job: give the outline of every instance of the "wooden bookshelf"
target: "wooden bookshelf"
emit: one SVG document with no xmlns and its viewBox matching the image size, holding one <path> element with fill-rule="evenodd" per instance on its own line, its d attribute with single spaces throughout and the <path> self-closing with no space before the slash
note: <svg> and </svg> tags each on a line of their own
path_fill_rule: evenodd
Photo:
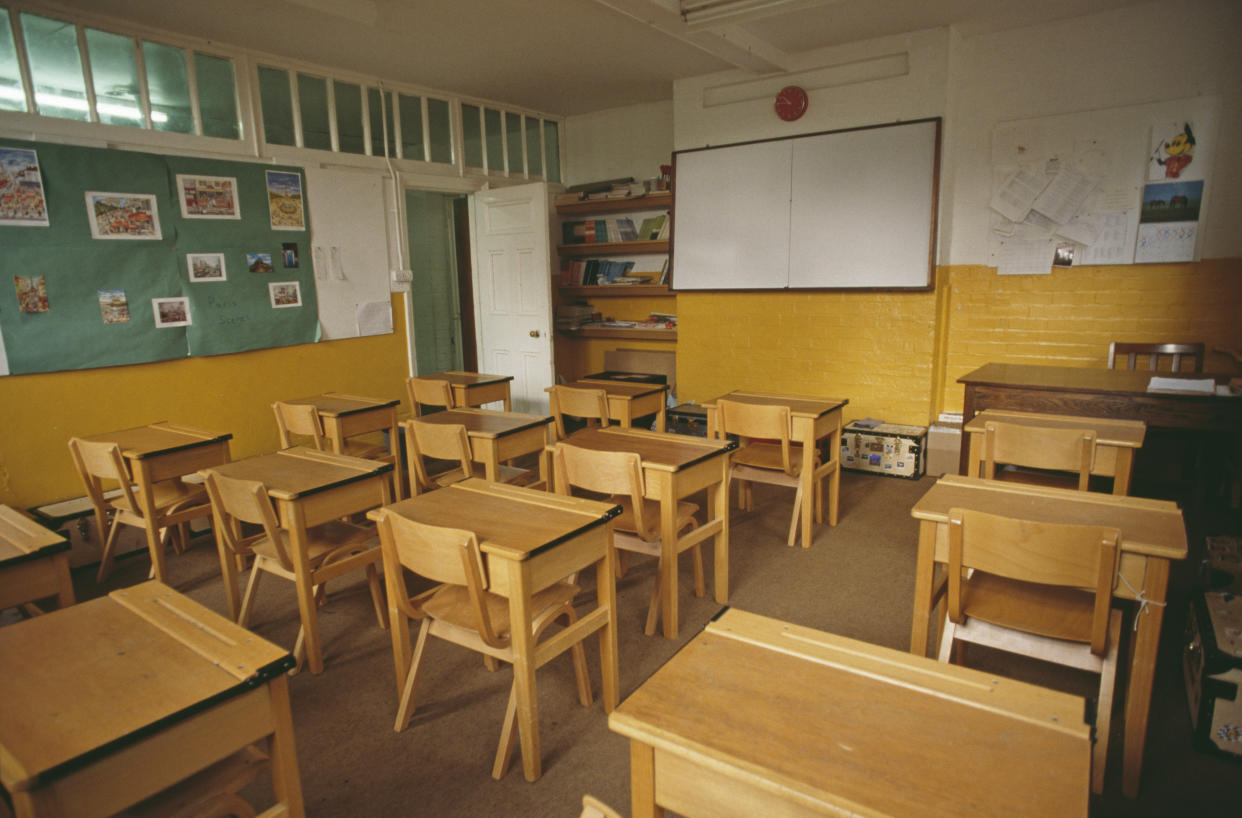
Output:
<svg viewBox="0 0 1242 818">
<path fill-rule="evenodd" d="M 610 285 L 574 286 L 560 285 L 559 290 L 563 298 L 627 297 L 636 297 L 669 296 L 673 295 L 668 285 L 614 284 Z"/>
<path fill-rule="evenodd" d="M 677 330 L 673 328 L 608 327 L 583 327 L 576 330 L 558 330 L 563 334 L 571 337 L 601 339 L 643 340 L 654 341 L 677 341 Z"/>
<path fill-rule="evenodd" d="M 583 257 L 609 255 L 660 254 L 669 253 L 671 243 L 667 240 L 657 241 L 599 242 L 562 245 L 558 245 L 558 253 L 563 257 Z"/>
<path fill-rule="evenodd" d="M 642 196 L 611 199 L 587 199 L 568 204 L 556 205 L 556 212 L 562 215 L 589 215 L 640 210 L 670 209 L 672 205 L 672 194 L 666 190 L 646 194 Z"/>
</svg>

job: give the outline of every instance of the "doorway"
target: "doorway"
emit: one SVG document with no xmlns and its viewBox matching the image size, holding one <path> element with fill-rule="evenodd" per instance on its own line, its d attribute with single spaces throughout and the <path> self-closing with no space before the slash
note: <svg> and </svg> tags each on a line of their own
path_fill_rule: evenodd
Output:
<svg viewBox="0 0 1242 818">
<path fill-rule="evenodd" d="M 466 195 L 409 189 L 405 191 L 407 244 L 411 279 L 412 324 L 416 374 L 427 374 L 449 370 L 477 371 L 468 207 Z"/>
</svg>

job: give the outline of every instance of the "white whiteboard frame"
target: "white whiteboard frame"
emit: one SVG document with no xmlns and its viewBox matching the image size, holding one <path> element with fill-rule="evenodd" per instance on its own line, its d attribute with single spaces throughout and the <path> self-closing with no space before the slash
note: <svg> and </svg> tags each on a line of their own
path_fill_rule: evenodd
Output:
<svg viewBox="0 0 1242 818">
<path fill-rule="evenodd" d="M 932 289 L 934 282 L 941 119 L 932 119 L 804 135 L 795 137 L 675 152 L 675 170 L 672 283 L 675 290 L 828 289 Z"/>
</svg>

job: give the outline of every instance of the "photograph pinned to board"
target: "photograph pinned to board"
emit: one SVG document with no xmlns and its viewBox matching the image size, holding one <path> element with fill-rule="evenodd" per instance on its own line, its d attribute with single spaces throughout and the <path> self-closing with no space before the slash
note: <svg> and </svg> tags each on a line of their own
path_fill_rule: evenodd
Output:
<svg viewBox="0 0 1242 818">
<path fill-rule="evenodd" d="M 194 283 L 227 281 L 226 265 L 224 255 L 220 253 L 189 253 L 186 257 L 189 280 Z"/>
<path fill-rule="evenodd" d="M 301 175 L 295 172 L 275 171 L 269 170 L 265 172 L 271 230 L 305 230 L 304 208 Z"/>
<path fill-rule="evenodd" d="M 113 324 L 128 323 L 130 319 L 128 300 L 124 290 L 114 289 L 98 290 L 98 298 L 104 324 Z"/>
<path fill-rule="evenodd" d="M 25 226 L 48 226 L 49 222 L 43 185 L 36 150 L 0 147 L 0 225 Z"/>
<path fill-rule="evenodd" d="M 1194 260 L 1198 234 L 1197 229 L 1203 194 L 1204 181 L 1180 181 L 1147 184 L 1144 189 L 1134 262 L 1185 262 Z"/>
<path fill-rule="evenodd" d="M 302 307 L 299 281 L 287 281 L 285 282 L 273 282 L 269 284 L 269 291 L 272 308 Z"/>
<path fill-rule="evenodd" d="M 1193 166 L 1194 154 L 1197 145 L 1193 122 L 1175 122 L 1156 124 L 1152 129 L 1152 145 L 1148 163 L 1148 181 L 1188 179 L 1202 179 L 1201 166 Z"/>
<path fill-rule="evenodd" d="M 299 264 L 298 255 L 299 252 L 297 243 L 282 243 L 281 248 L 282 263 L 283 267 L 291 269 L 298 268 Z"/>
<path fill-rule="evenodd" d="M 270 253 L 247 253 L 246 256 L 248 271 L 254 273 L 266 273 L 273 272 L 274 268 L 272 262 L 272 257 Z"/>
<path fill-rule="evenodd" d="M 176 180 L 182 217 L 190 219 L 229 219 L 236 220 L 241 219 L 236 177 L 203 176 L 188 174 L 177 174 Z"/>
<path fill-rule="evenodd" d="M 47 294 L 45 277 L 41 275 L 31 276 L 14 276 L 14 280 L 20 312 L 26 314 L 35 314 L 49 312 L 49 303 Z"/>
<path fill-rule="evenodd" d="M 98 239 L 141 240 L 158 240 L 162 238 L 155 195 L 147 194 L 85 191 L 85 199 L 92 238 Z"/>
<path fill-rule="evenodd" d="M 153 298 L 152 303 L 155 320 L 155 326 L 159 328 L 178 327 L 191 325 L 189 302 L 188 297 L 169 297 L 165 298 Z"/>
</svg>

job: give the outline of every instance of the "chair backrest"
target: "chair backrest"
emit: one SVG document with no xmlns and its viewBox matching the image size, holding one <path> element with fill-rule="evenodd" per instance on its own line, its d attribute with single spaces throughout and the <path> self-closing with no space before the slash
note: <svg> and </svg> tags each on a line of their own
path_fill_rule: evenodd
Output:
<svg viewBox="0 0 1242 818">
<path fill-rule="evenodd" d="M 791 412 L 789 406 L 756 404 L 722 399 L 716 403 L 718 426 L 722 435 L 735 435 L 743 439 L 743 444 L 750 439 L 776 440 L 780 443 L 783 469 L 788 474 L 793 474 L 795 465 L 791 457 L 790 437 L 791 433 Z"/>
<path fill-rule="evenodd" d="M 236 554 L 245 555 L 250 551 L 243 544 L 240 535 L 240 522 L 260 525 L 264 533 L 273 544 L 282 567 L 291 572 L 294 568 L 284 533 L 279 524 L 266 487 L 260 482 L 226 477 L 211 469 L 205 479 L 205 486 L 211 503 L 219 521 L 217 536 L 221 537 L 228 548 Z"/>
<path fill-rule="evenodd" d="M 1148 364 L 1147 368 L 1154 371 L 1158 369 L 1161 356 L 1169 356 L 1171 363 L 1171 371 L 1180 371 L 1183 358 L 1189 358 L 1192 365 L 1191 371 L 1198 373 L 1203 371 L 1203 363 L 1205 355 L 1205 343 L 1134 343 L 1114 342 L 1110 344 L 1108 359 L 1108 369 L 1116 369 L 1117 358 L 1125 358 L 1127 370 L 1135 370 L 1140 357 L 1146 357 Z"/>
<path fill-rule="evenodd" d="M 281 440 L 282 446 L 287 447 L 294 445 L 291 435 L 296 435 L 312 438 L 315 448 L 324 450 L 324 433 L 317 409 L 312 404 L 293 404 L 278 401 L 272 404 Z"/>
<path fill-rule="evenodd" d="M 645 518 L 645 506 L 643 502 L 644 482 L 640 456 L 633 452 L 602 451 L 584 448 L 561 442 L 553 448 L 553 473 L 557 493 L 570 496 L 573 487 L 596 493 L 628 497 L 633 508 L 635 528 L 640 537 L 646 539 L 650 524 Z"/>
<path fill-rule="evenodd" d="M 108 509 L 108 502 L 104 495 L 106 488 L 105 483 L 116 483 L 121 489 L 130 509 L 138 513 L 141 508 L 136 500 L 132 479 L 118 445 L 114 443 L 88 441 L 73 436 L 68 445 L 87 494 L 97 511 Z M 106 536 L 101 530 L 100 535 Z"/>
<path fill-rule="evenodd" d="M 573 387 L 558 384 L 552 387 L 554 399 L 552 403 L 555 408 L 554 413 L 558 433 L 561 438 L 567 436 L 563 415 L 587 420 L 589 425 L 609 426 L 609 416 L 607 394 L 604 389 Z"/>
<path fill-rule="evenodd" d="M 985 424 L 984 455 L 984 476 L 988 479 L 995 479 L 996 464 L 1009 464 L 1023 467 L 1072 472 L 1078 473 L 1078 489 L 1087 490 L 1097 442 L 1095 430 L 1050 428 L 988 420 Z"/>
<path fill-rule="evenodd" d="M 448 410 L 454 407 L 452 388 L 447 379 L 412 377 L 406 380 L 407 391 L 414 416 L 418 418 L 422 413 L 421 406 L 441 406 Z"/>
<path fill-rule="evenodd" d="M 430 525 L 414 521 L 385 507 L 380 512 L 377 520 L 386 577 L 398 581 L 404 568 L 436 583 L 466 587 L 479 636 L 490 646 L 501 647 L 508 645 L 508 639 L 498 637 L 491 621 L 486 602 L 488 579 L 476 535 L 471 531 Z M 426 614 L 405 594 L 394 594 L 394 603 L 408 617 L 422 619 Z"/>
<path fill-rule="evenodd" d="M 963 608 L 962 587 L 963 571 L 968 568 L 1007 578 L 1046 585 L 1086 589 L 1095 593 L 1090 641 L 1092 652 L 1101 655 L 1106 651 L 1109 613 L 1121 535 L 1119 529 L 1100 526 L 1045 523 L 956 508 L 949 511 L 948 615 L 957 623 L 970 612 Z"/>
<path fill-rule="evenodd" d="M 407 466 L 411 483 L 425 490 L 434 489 L 436 485 L 427 470 L 424 458 L 432 458 L 459 462 L 463 476 L 470 476 L 472 472 L 471 459 L 471 447 L 465 425 L 436 423 L 411 419 L 403 422 L 405 430 L 407 457 Z"/>
</svg>

